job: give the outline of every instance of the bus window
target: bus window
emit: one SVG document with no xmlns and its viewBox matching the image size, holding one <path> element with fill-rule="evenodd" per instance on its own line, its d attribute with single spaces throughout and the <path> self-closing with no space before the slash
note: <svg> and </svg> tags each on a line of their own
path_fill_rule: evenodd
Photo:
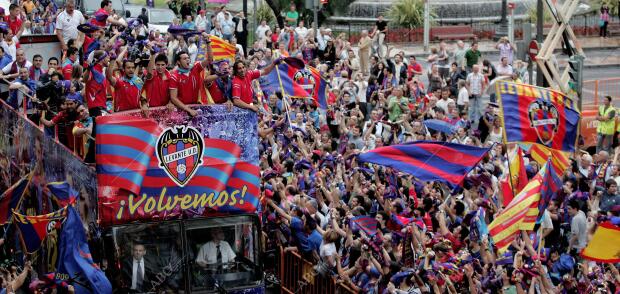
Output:
<svg viewBox="0 0 620 294">
<path fill-rule="evenodd" d="M 240 287 L 255 286 L 261 282 L 260 271 L 260 265 L 257 259 L 258 249 L 258 231 L 255 220 L 250 216 L 233 216 L 229 217 L 194 220 L 186 222 L 186 230 L 188 250 L 195 257 L 190 261 L 191 267 L 190 283 L 193 291 L 210 290 L 229 290 Z"/>
<path fill-rule="evenodd" d="M 114 271 L 110 271 L 108 275 L 114 289 L 118 289 L 136 293 L 171 291 L 175 293 L 185 290 L 183 275 L 185 271 L 184 266 L 186 259 L 183 255 L 180 222 L 167 222 L 163 223 L 134 224 L 114 227 L 104 236 L 106 256 L 115 260 L 108 260 L 108 264 L 113 264 Z"/>
</svg>

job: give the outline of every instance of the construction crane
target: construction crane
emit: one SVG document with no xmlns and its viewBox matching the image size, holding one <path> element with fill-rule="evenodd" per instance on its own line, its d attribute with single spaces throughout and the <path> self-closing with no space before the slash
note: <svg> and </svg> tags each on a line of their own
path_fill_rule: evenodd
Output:
<svg viewBox="0 0 620 294">
<path fill-rule="evenodd" d="M 553 25 L 541 47 L 536 58 L 539 71 L 544 75 L 551 88 L 576 97 L 581 110 L 581 103 L 583 79 L 583 63 L 585 55 L 569 23 L 570 20 L 579 5 L 579 0 L 565 0 L 558 9 L 557 4 L 557 0 L 545 0 L 548 8 L 555 20 Z M 559 42 L 563 42 L 569 57 L 568 66 L 561 72 L 557 64 L 552 60 L 554 49 L 562 43 Z"/>
</svg>

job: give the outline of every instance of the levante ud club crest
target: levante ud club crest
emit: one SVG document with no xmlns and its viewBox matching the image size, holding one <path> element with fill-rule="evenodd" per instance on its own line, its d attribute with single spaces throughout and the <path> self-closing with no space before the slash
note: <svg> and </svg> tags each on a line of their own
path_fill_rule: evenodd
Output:
<svg viewBox="0 0 620 294">
<path fill-rule="evenodd" d="M 558 110 L 552 103 L 541 99 L 537 99 L 528 106 L 528 117 L 530 122 L 530 126 L 534 129 L 540 142 L 545 145 L 550 145 L 558 130 Z"/>
<path fill-rule="evenodd" d="M 314 96 L 314 91 L 316 82 L 314 77 L 308 69 L 304 68 L 299 70 L 295 73 L 293 77 L 294 81 L 298 84 L 312 96 Z"/>
<path fill-rule="evenodd" d="M 204 141 L 200 132 L 192 126 L 175 126 L 166 129 L 162 132 L 158 139 L 156 147 L 156 151 L 159 162 L 159 167 L 163 169 L 170 178 L 178 185 L 182 187 L 189 182 L 203 162 Z"/>
</svg>

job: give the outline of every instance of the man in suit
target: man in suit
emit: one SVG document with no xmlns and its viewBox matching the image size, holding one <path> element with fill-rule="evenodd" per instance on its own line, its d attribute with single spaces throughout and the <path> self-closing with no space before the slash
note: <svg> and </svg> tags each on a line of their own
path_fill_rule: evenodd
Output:
<svg viewBox="0 0 620 294">
<path fill-rule="evenodd" d="M 234 31 L 234 35 L 237 40 L 238 44 L 242 46 L 244 54 L 244 59 L 247 55 L 247 37 L 248 31 L 247 29 L 248 21 L 245 17 L 243 13 L 244 12 L 239 12 L 233 19 L 233 21 L 235 25 Z"/>
<path fill-rule="evenodd" d="M 155 271 L 153 263 L 145 258 L 147 252 L 144 244 L 138 243 L 134 243 L 132 247 L 132 256 L 123 262 L 122 273 L 123 286 L 127 289 L 129 293 L 139 293 L 149 291 L 151 290 L 151 283 Z"/>
</svg>

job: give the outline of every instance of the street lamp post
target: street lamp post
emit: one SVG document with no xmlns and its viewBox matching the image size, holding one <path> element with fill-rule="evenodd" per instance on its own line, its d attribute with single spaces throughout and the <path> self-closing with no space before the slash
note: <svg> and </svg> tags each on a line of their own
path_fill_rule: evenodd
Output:
<svg viewBox="0 0 620 294">
<path fill-rule="evenodd" d="M 496 31 L 495 38 L 498 39 L 505 36 L 508 36 L 508 26 L 507 15 L 508 5 L 507 0 L 502 0 L 501 7 L 501 14 L 500 25 L 498 29 Z"/>
<path fill-rule="evenodd" d="M 427 52 L 429 51 L 430 33 L 430 0 L 425 0 L 424 3 L 424 51 Z"/>
</svg>

